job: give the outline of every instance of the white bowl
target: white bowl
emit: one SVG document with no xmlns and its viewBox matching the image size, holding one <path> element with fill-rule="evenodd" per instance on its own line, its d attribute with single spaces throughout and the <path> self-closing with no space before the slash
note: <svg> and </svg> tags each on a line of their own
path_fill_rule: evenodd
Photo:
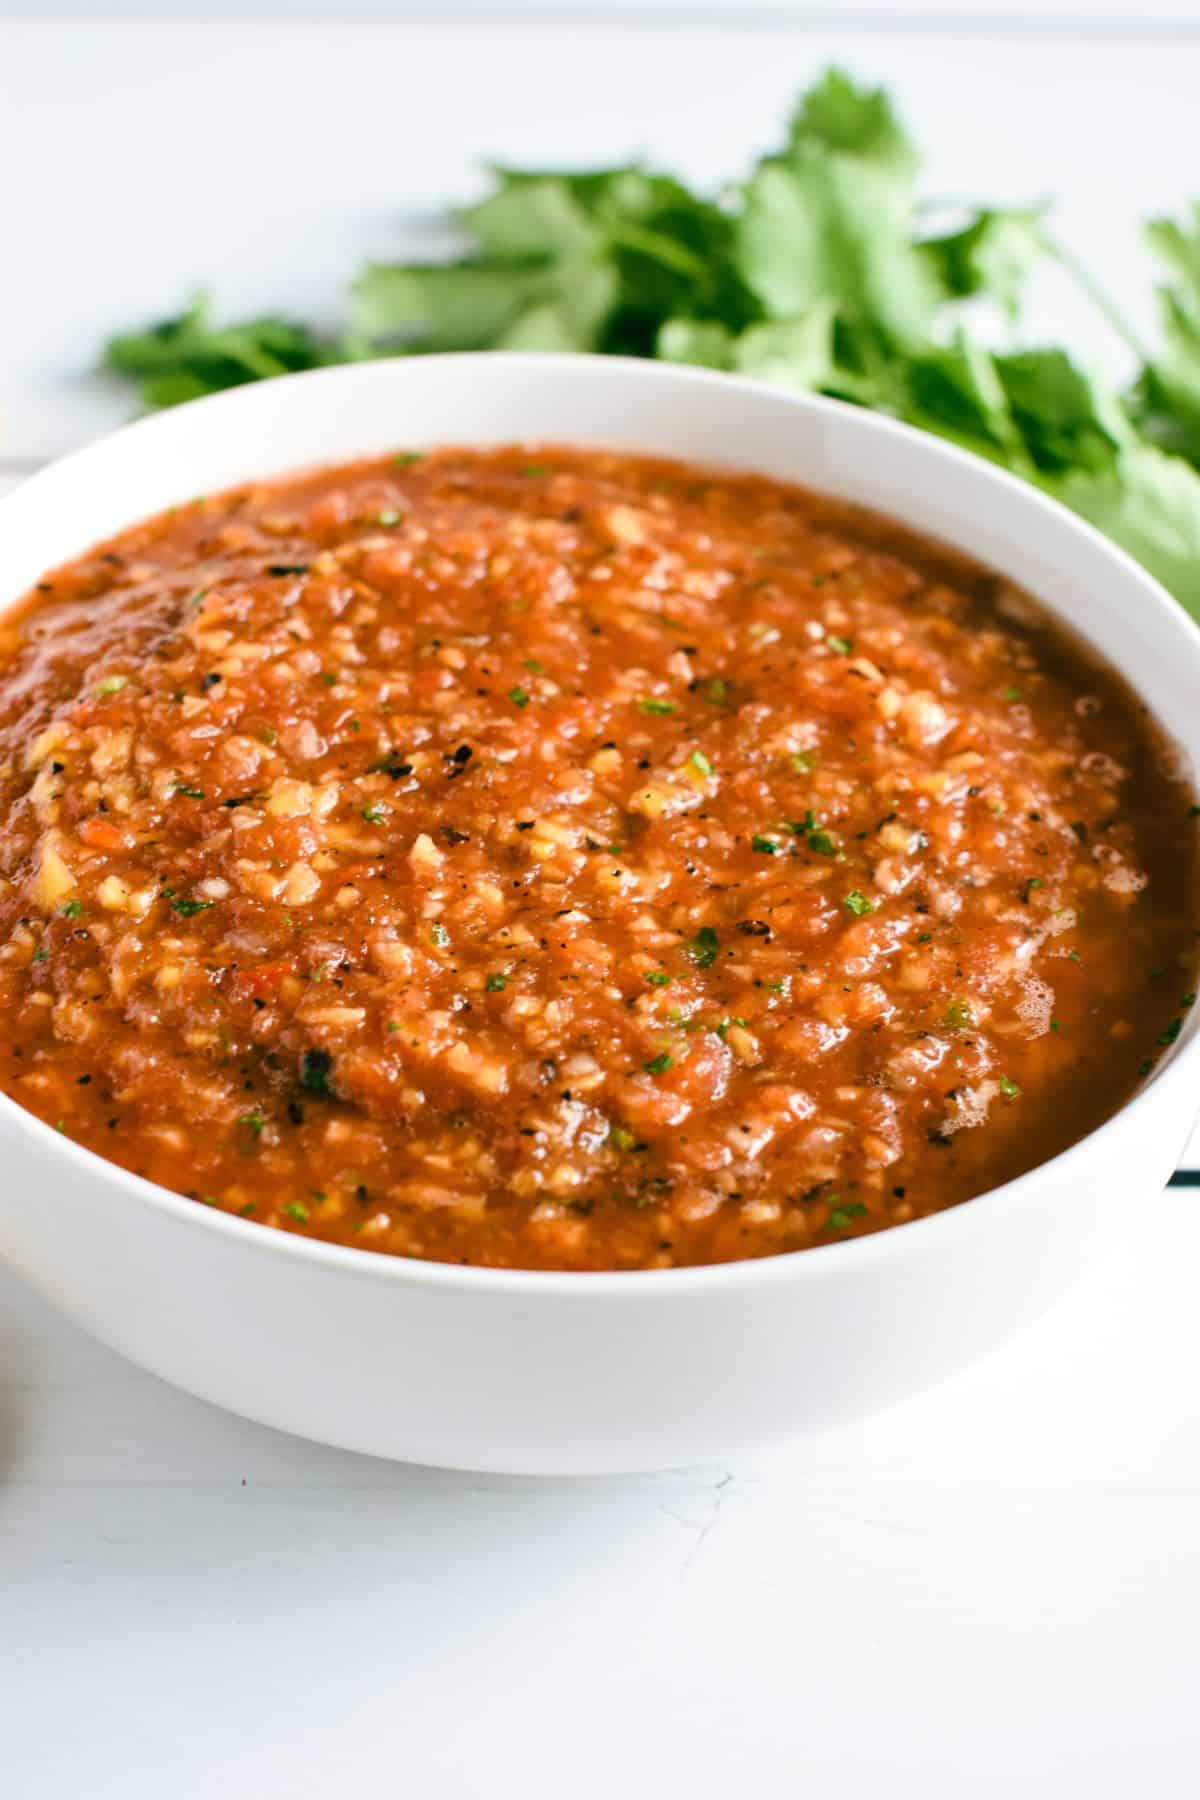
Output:
<svg viewBox="0 0 1200 1800">
<path fill-rule="evenodd" d="M 187 1201 L 104 1162 L 0 1097 L 0 1255 L 93 1335 L 181 1388 L 273 1426 L 365 1452 L 453 1467 L 533 1473 L 594 1473 L 678 1464 L 842 1422 L 890 1403 L 964 1366 L 1045 1307 L 1143 1211 L 1168 1178 L 1198 1110 L 1200 1042 L 1195 1018 L 1141 1092 L 1101 1129 L 1015 1182 L 947 1212 L 862 1239 L 752 1262 L 672 1271 L 598 1274 L 493 1271 L 392 1258 L 281 1234 Z M 859 410 L 720 375 L 637 362 L 566 356 L 485 354 L 388 361 L 301 375 L 198 402 L 127 428 L 37 475 L 0 504 L 0 605 L 10 604 L 49 567 L 169 503 L 257 477 L 395 448 L 540 440 L 667 454 L 760 471 L 877 508 L 986 562 L 1035 594 L 1125 674 L 1191 762 L 1200 750 L 1200 633 L 1154 581 L 1094 531 L 1023 484 L 938 441 Z"/>
</svg>

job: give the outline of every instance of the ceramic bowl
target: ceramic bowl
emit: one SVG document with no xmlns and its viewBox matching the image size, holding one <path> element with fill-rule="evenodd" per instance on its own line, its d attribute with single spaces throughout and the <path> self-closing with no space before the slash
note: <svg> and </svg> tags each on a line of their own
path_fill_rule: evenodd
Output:
<svg viewBox="0 0 1200 1800">
<path fill-rule="evenodd" d="M 1200 1020 L 1194 1019 L 1139 1093 L 1099 1130 L 1018 1180 L 944 1213 L 858 1240 L 757 1261 L 690 1269 L 604 1274 L 495 1271 L 394 1258 L 287 1236 L 188 1201 L 104 1162 L 0 1097 L 0 1253 L 35 1287 L 100 1340 L 189 1392 L 276 1427 L 360 1451 L 458 1468 L 535 1473 L 590 1473 L 676 1465 L 843 1423 L 959 1370 L 1041 1311 L 1141 1217 L 1168 1177 L 1191 1128 L 1200 1095 Z M 625 360 L 546 355 L 484 354 L 385 361 L 320 371 L 232 391 L 132 425 L 45 470 L 0 502 L 0 606 L 14 602 L 45 570 L 163 506 L 240 482 L 405 446 L 546 441 L 656 453 L 762 472 L 870 506 L 974 556 L 1017 582 L 1125 674 L 1192 767 L 1200 750 L 1200 633 L 1159 586 L 1096 532 L 1024 484 L 939 441 L 858 409 L 712 373 Z"/>
</svg>

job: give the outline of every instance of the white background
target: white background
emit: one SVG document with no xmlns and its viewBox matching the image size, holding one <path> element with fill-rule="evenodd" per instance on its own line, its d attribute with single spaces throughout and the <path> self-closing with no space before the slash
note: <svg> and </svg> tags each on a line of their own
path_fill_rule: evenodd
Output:
<svg viewBox="0 0 1200 1800">
<path fill-rule="evenodd" d="M 817 1796 L 1193 1796 L 1200 1785 L 1200 1319 L 1200 1193 L 1138 1201 L 1107 1270 L 1020 1342 L 979 1369 L 879 1420 L 754 1461 L 616 1482 L 547 1483 L 453 1476 L 375 1463 L 281 1437 L 186 1399 L 102 1352 L 0 1273 L 0 1791 L 16 1800 L 295 1800 L 642 1794 Z M 612 160 L 641 150 L 708 181 L 730 173 L 780 130 L 789 95 L 833 56 L 895 87 L 929 155 L 928 191 L 1018 201 L 1057 195 L 1061 230 L 1141 324 L 1149 323 L 1149 275 L 1135 221 L 1200 189 L 1194 98 L 1200 89 L 1200 20 L 1193 0 L 1152 0 L 1143 17 L 1106 0 L 939 5 L 748 6 L 416 6 L 365 0 L 340 16 L 316 4 L 194 7 L 110 6 L 123 23 L 79 23 L 95 7 L 0 3 L 0 471 L 14 475 L 125 415 L 129 400 L 90 372 L 105 332 L 170 310 L 202 280 L 232 309 L 278 303 L 331 318 L 354 263 L 420 241 L 438 205 L 476 192 L 480 159 Z M 1107 332 L 1072 294 L 1047 282 L 1038 317 L 1101 360 L 1114 354 Z"/>
</svg>

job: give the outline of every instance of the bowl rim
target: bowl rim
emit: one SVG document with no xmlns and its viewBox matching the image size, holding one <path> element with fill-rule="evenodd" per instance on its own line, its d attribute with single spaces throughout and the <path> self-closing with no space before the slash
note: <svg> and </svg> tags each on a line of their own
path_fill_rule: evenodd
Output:
<svg viewBox="0 0 1200 1800">
<path fill-rule="evenodd" d="M 1021 1175 L 949 1208 L 862 1236 L 749 1259 L 653 1270 L 552 1270 L 462 1265 L 345 1246 L 263 1225 L 177 1194 L 76 1143 L 0 1091 L 0 1127 L 31 1138 L 31 1145 L 52 1162 L 63 1157 L 80 1178 L 112 1182 L 129 1197 L 196 1231 L 218 1234 L 232 1246 L 361 1279 L 432 1289 L 560 1301 L 585 1297 L 612 1301 L 746 1289 L 826 1276 L 913 1254 L 971 1230 L 982 1209 L 994 1210 L 1051 1172 L 1063 1179 L 1148 1112 L 1151 1092 L 1176 1091 L 1200 1063 L 1200 1007 L 1172 1047 L 1129 1099 L 1093 1130 Z M 1200 629 L 1154 577 L 1095 527 L 1018 477 L 952 443 L 895 420 L 829 397 L 789 391 L 757 379 L 692 366 L 586 353 L 478 351 L 440 353 L 309 370 L 204 396 L 178 409 L 142 416 L 49 463 L 0 499 L 0 521 L 39 488 L 104 461 L 114 443 L 176 432 L 181 413 L 193 417 L 219 407 L 235 420 L 236 410 L 263 405 L 280 386 L 339 386 L 371 368 L 393 381 L 402 369 L 471 364 L 481 371 L 514 366 L 541 380 L 561 372 L 604 369 L 666 387 L 711 386 L 792 406 L 800 414 L 834 419 L 885 447 L 919 443 L 923 455 L 957 468 L 976 484 L 982 501 L 989 492 L 1011 495 L 1034 516 L 1100 551 L 1124 583 L 1139 588 L 1142 602 L 1162 614 L 1200 671 Z M 696 461 L 719 470 L 720 460 L 699 456 Z M 291 467 L 265 472 L 262 480 L 289 473 Z M 1037 596 L 1052 618 L 1053 600 Z"/>
</svg>

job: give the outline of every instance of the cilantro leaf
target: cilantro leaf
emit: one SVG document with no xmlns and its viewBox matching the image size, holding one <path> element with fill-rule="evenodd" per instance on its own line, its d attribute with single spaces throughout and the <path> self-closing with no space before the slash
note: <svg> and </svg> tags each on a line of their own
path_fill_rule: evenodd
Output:
<svg viewBox="0 0 1200 1800">
<path fill-rule="evenodd" d="M 913 181 L 918 159 L 882 91 L 859 90 L 843 72 L 832 69 L 801 101 L 793 119 L 788 148 L 782 156 L 764 158 L 745 187 L 737 241 L 737 266 L 769 319 L 798 317 L 819 301 L 831 302 L 845 319 L 869 328 L 886 346 L 911 348 L 927 338 L 941 294 L 932 262 L 921 254 L 913 240 Z"/>
<path fill-rule="evenodd" d="M 495 191 L 480 202 L 457 213 L 457 223 L 477 242 L 481 256 L 517 263 L 586 251 L 594 242 L 594 228 L 583 203 L 573 190 L 571 178 L 554 174 L 523 175 L 496 167 L 492 172 L 498 184 Z"/>
<path fill-rule="evenodd" d="M 613 268 L 601 260 L 581 261 L 577 264 L 563 264 L 561 289 L 519 315 L 497 340 L 495 348 L 552 351 L 595 350 L 599 345 L 600 334 L 617 301 L 617 281 Z"/>
<path fill-rule="evenodd" d="M 821 299 L 813 303 L 804 315 L 793 320 L 751 325 L 734 341 L 732 366 L 739 372 L 779 385 L 803 390 L 818 390 L 836 386 L 837 376 L 834 355 L 835 308 L 829 299 Z"/>
<path fill-rule="evenodd" d="M 822 300 L 833 303 L 844 317 L 869 327 L 890 348 L 914 347 L 928 337 L 939 295 L 931 268 L 912 242 L 907 194 L 896 186 L 893 174 L 867 161 L 801 144 L 788 159 L 767 159 L 746 184 L 738 227 L 736 259 L 739 272 L 769 319 L 796 319 Z"/>
<path fill-rule="evenodd" d="M 938 238 L 924 240 L 920 248 L 931 261 L 941 285 L 949 295 L 962 299 L 986 294 L 995 300 L 1012 319 L 1016 320 L 1029 271 L 1048 251 L 1040 230 L 1041 213 L 1036 209 L 1009 210 L 981 209 L 957 232 Z"/>
<path fill-rule="evenodd" d="M 367 265 L 352 289 L 351 313 L 354 329 L 373 341 L 430 351 L 488 348 L 546 291 L 543 271 L 523 265 L 494 267 L 483 263 L 464 262 L 455 264 Z"/>
<path fill-rule="evenodd" d="M 1111 467 L 1118 449 L 1133 435 L 1115 402 L 1100 385 L 1083 373 L 1063 350 L 1049 349 L 1025 351 L 993 359 L 1009 407 L 1035 466 L 1050 473 L 1073 468 L 1096 470 Z"/>
<path fill-rule="evenodd" d="M 735 337 L 719 322 L 670 319 L 660 329 L 655 353 L 662 359 L 733 371 L 801 391 L 820 391 L 836 388 L 838 379 L 833 340 L 835 313 L 832 303 L 823 299 L 812 306 L 804 316 L 791 320 L 753 324 Z"/>
<path fill-rule="evenodd" d="M 333 1058 L 329 1052 L 318 1048 L 311 1048 L 304 1051 L 301 1058 L 299 1077 L 301 1087 L 308 1092 L 325 1097 L 333 1097 L 335 1092 L 332 1082 Z"/>
<path fill-rule="evenodd" d="M 1114 540 L 1149 571 L 1196 618 L 1200 621 L 1200 473 L 1180 457 L 1169 456 L 1149 446 L 1135 445 L 1124 449 L 1108 470 L 1097 472 L 1074 470 L 1053 479 L 1040 479 L 1039 485 Z"/>
<path fill-rule="evenodd" d="M 668 318 L 658 329 L 654 354 L 662 360 L 725 370 L 733 368 L 734 336 L 726 325 L 717 320 L 697 320 L 685 318 Z"/>
<path fill-rule="evenodd" d="M 846 71 L 833 67 L 800 100 L 793 117 L 790 134 L 792 148 L 811 143 L 829 151 L 849 152 L 909 180 L 915 173 L 919 162 L 918 152 L 897 118 L 886 90 L 858 88 Z"/>
<path fill-rule="evenodd" d="M 198 294 L 183 313 L 140 332 L 116 336 L 106 345 L 105 363 L 113 371 L 137 379 L 144 404 L 152 408 L 164 408 L 201 395 L 269 377 L 353 359 L 359 352 L 348 340 L 340 345 L 323 343 L 309 327 L 269 314 L 221 328 L 212 323 L 209 296 Z"/>
<path fill-rule="evenodd" d="M 717 958 L 720 948 L 718 934 L 714 928 L 707 926 L 700 928 L 691 942 L 684 946 L 685 952 L 699 969 L 708 969 Z"/>
<path fill-rule="evenodd" d="M 1032 471 L 1032 464 L 993 356 L 969 341 L 961 332 L 946 349 L 931 348 L 912 359 L 906 372 L 909 399 L 903 410 L 909 422 L 919 425 L 1024 472 Z"/>
<path fill-rule="evenodd" d="M 1183 224 L 1166 219 L 1152 220 L 1145 230 L 1148 242 L 1176 279 L 1158 290 L 1163 342 L 1159 355 L 1145 365 L 1130 401 L 1141 430 L 1153 443 L 1200 466 L 1200 202 L 1194 202 Z"/>
</svg>

